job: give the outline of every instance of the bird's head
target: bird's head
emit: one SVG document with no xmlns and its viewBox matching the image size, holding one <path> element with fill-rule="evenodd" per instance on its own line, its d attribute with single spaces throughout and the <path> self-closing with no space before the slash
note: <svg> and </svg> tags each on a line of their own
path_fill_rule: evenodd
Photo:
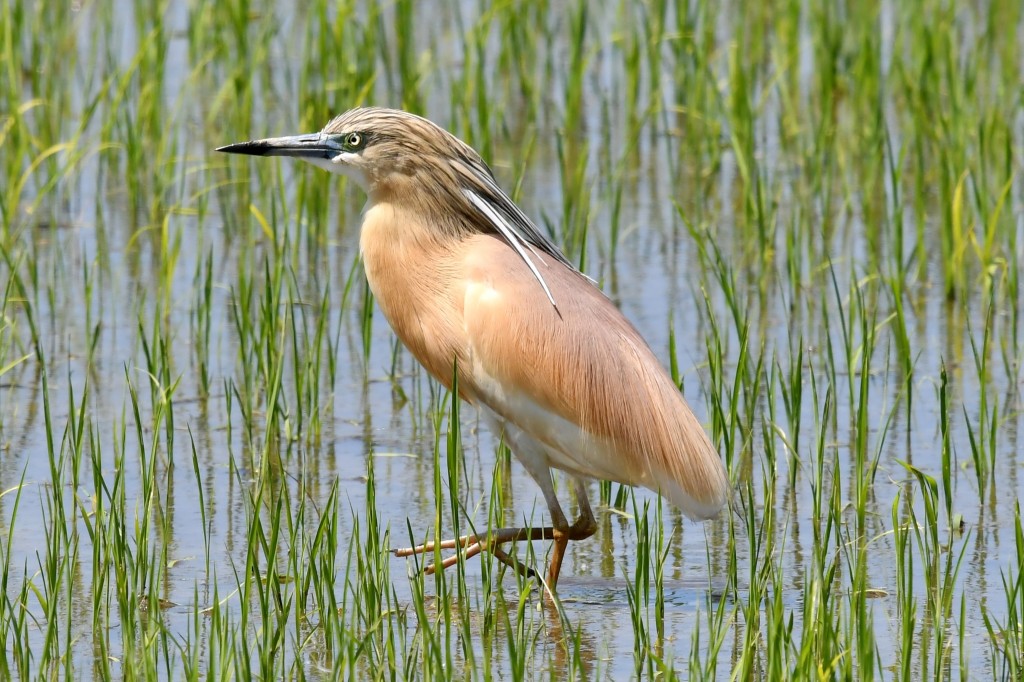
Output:
<svg viewBox="0 0 1024 682">
<path fill-rule="evenodd" d="M 216 151 L 261 156 L 284 156 L 298 158 L 331 172 L 347 176 L 369 193 L 388 188 L 400 188 L 413 182 L 419 186 L 444 183 L 453 189 L 466 185 L 464 175 L 492 177 L 489 168 L 471 147 L 427 119 L 403 111 L 374 107 L 351 109 L 333 119 L 318 133 L 254 140 L 220 147 Z"/>
</svg>

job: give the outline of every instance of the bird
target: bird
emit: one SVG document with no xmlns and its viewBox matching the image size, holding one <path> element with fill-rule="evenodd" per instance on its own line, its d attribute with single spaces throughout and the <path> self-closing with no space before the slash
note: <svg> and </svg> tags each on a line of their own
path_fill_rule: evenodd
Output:
<svg viewBox="0 0 1024 682">
<path fill-rule="evenodd" d="M 732 499 L 729 477 L 719 454 L 673 380 L 642 336 L 593 280 L 583 275 L 501 188 L 489 166 L 474 149 L 432 121 L 407 111 L 378 107 L 358 107 L 333 118 L 320 132 L 247 141 L 220 147 L 215 151 L 243 155 L 294 157 L 351 180 L 367 194 L 359 237 L 363 268 L 372 295 L 400 341 L 435 380 L 474 406 L 495 435 L 503 440 L 543 493 L 552 525 L 539 528 L 503 528 L 442 542 L 438 547 L 457 551 L 441 562 L 441 569 L 485 551 L 520 571 L 533 575 L 502 548 L 510 542 L 552 540 L 545 587 L 554 596 L 568 542 L 592 537 L 598 526 L 586 492 L 589 479 L 606 480 L 653 490 L 694 520 L 714 518 Z M 571 525 L 557 500 L 551 469 L 563 471 L 571 478 L 580 515 Z M 395 551 L 400 556 L 436 551 L 434 542 Z"/>
</svg>

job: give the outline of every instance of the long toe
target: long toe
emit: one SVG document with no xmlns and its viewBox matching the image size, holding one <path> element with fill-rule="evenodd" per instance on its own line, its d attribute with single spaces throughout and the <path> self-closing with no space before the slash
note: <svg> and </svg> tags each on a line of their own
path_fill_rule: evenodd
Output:
<svg viewBox="0 0 1024 682">
<path fill-rule="evenodd" d="M 395 549 L 391 552 L 397 557 L 408 557 L 420 554 L 427 554 L 439 549 L 444 550 L 455 549 L 457 554 L 444 558 L 440 563 L 426 566 L 423 570 L 424 574 L 431 575 L 439 568 L 443 570 L 457 564 L 460 553 L 464 553 L 464 558 L 469 559 L 483 551 L 490 551 L 501 561 L 523 575 L 531 576 L 535 575 L 532 569 L 524 566 L 499 546 L 512 542 L 548 540 L 556 537 L 555 529 L 550 527 L 538 528 L 502 528 L 493 530 L 488 536 L 468 535 L 439 542 L 430 541 L 413 547 Z"/>
</svg>

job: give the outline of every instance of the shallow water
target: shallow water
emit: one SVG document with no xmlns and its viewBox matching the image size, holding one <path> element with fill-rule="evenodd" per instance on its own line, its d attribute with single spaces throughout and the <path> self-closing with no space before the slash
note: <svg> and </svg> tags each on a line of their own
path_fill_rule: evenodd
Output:
<svg viewBox="0 0 1024 682">
<path fill-rule="evenodd" d="M 9 599 L 43 580 L 47 540 L 66 528 L 78 550 L 59 595 L 61 640 L 80 675 L 95 674 L 94 598 L 112 599 L 94 580 L 91 522 L 99 498 L 123 495 L 129 512 L 146 508 L 146 481 L 156 481 L 149 539 L 168 561 L 147 594 L 160 598 L 163 626 L 177 642 L 212 638 L 209 610 L 216 602 L 235 615 L 253 514 L 252 495 L 260 482 L 312 517 L 338 485 L 340 563 L 364 536 L 368 503 L 395 547 L 433 537 L 439 514 L 442 536 L 452 532 L 449 500 L 436 504 L 435 468 L 444 494 L 450 492 L 445 453 L 448 399 L 397 344 L 378 309 L 363 343 L 364 285 L 357 261 L 360 192 L 277 159 L 221 159 L 211 147 L 250 138 L 300 132 L 294 100 L 327 111 L 335 95 L 302 88 L 305 26 L 316 19 L 284 4 L 271 8 L 283 27 L 268 43 L 274 58 L 256 80 L 257 102 L 248 129 L 207 120 L 216 95 L 205 91 L 187 37 L 196 15 L 171 2 L 164 18 L 168 37 L 162 93 L 171 151 L 153 161 L 164 180 L 157 219 L 136 207 L 116 152 L 90 155 L 38 210 L 6 225 L 32 265 L 3 268 L 26 279 L 40 345 L 36 353 L 23 305 L 8 303 L 1 364 L 32 355 L 0 377 L 0 512 Z M 888 277 L 875 254 L 876 227 L 854 188 L 861 177 L 853 162 L 839 170 L 835 188 L 804 204 L 797 199 L 812 186 L 780 130 L 791 123 L 777 90 L 764 95 L 753 135 L 760 176 L 772 196 L 770 254 L 759 253 L 728 121 L 699 137 L 716 152 L 695 151 L 671 114 L 656 112 L 635 139 L 617 134 L 629 130 L 621 7 L 600 2 L 589 15 L 588 58 L 580 129 L 560 128 L 569 74 L 552 68 L 539 116 L 490 73 L 482 79 L 493 88 L 491 164 L 505 188 L 522 179 L 520 204 L 540 225 L 553 224 L 559 239 L 569 189 L 557 145 L 586 157 L 587 268 L 668 366 L 671 326 L 686 399 L 711 430 L 715 381 L 709 338 L 722 334 L 724 386 L 731 391 L 740 353 L 739 328 L 750 324 L 748 350 L 804 387 L 794 417 L 787 417 L 778 383 L 754 396 L 744 384 L 735 398 L 739 413 L 756 415 L 716 429 L 717 441 L 758 520 L 773 509 L 771 557 L 759 556 L 742 513 L 698 525 L 664 505 L 663 639 L 654 649 L 684 675 L 692 654 L 705 661 L 709 615 L 724 603 L 733 622 L 717 656 L 722 679 L 743 654 L 747 593 L 753 573 L 769 565 L 781 576 L 779 599 L 797 642 L 804 634 L 805 586 L 815 573 L 814 456 L 824 452 L 823 482 L 839 479 L 845 526 L 830 539 L 837 592 L 849 592 L 856 535 L 856 449 L 879 457 L 864 509 L 866 580 L 879 666 L 897 666 L 903 656 L 892 516 L 925 513 L 906 462 L 941 481 L 940 374 L 948 372 L 952 508 L 965 521 L 964 533 L 939 533 L 964 560 L 951 585 L 953 619 L 964 635 L 947 640 L 950 675 L 965 656 L 973 677 L 1004 674 L 983 617 L 1005 622 L 1009 611 L 1002 578 L 1020 569 L 1014 534 L 1014 511 L 1022 491 L 1019 452 L 1021 331 L 1015 290 L 1001 297 L 986 321 L 987 292 L 973 285 L 964 301 L 949 303 L 940 282 L 938 228 L 943 209 L 935 193 L 903 206 L 906 223 L 924 225 L 928 275 L 906 288 L 907 337 L 914 364 L 909 403 L 888 290 L 874 284 Z M 571 544 L 559 586 L 565 621 L 551 615 L 534 589 L 526 621 L 537 633 L 526 677 L 557 677 L 571 664 L 593 677 L 616 680 L 634 674 L 638 636 L 627 590 L 638 569 L 635 512 L 658 497 L 638 490 L 621 511 L 599 508 L 599 532 L 589 541 Z M 499 477 L 506 522 L 544 523 L 546 511 L 537 487 L 466 407 L 461 414 L 460 526 L 486 527 L 494 480 Z M 427 115 L 467 137 L 480 137 L 479 123 L 453 115 L 451 93 L 464 60 L 462 28 L 483 21 L 474 2 L 455 9 L 419 14 L 415 40 L 430 65 L 420 91 Z M 116 41 L 95 8 L 86 8 L 73 26 L 83 65 L 105 48 L 118 66 L 134 58 L 140 33 L 129 21 Z M 996 412 L 992 483 L 979 490 L 970 455 L 982 405 Z M 913 671 L 923 676 L 935 667 L 921 558 L 911 568 L 919 616 Z M 513 611 L 521 593 L 512 573 L 486 577 L 479 559 L 464 565 L 472 604 L 496 588 Z M 430 598 L 436 584 L 393 557 L 388 568 L 396 600 L 411 610 L 419 583 Z M 850 291 L 860 281 L 875 333 L 865 375 L 829 358 L 860 357 L 864 340 Z M 284 347 L 278 428 L 266 443 L 268 381 L 260 360 Z M 548 63 L 568 68 L 571 18 L 549 8 Z M 706 18 L 723 52 L 747 26 L 728 5 Z M 47 447 L 73 433 L 85 419 L 84 458 L 54 467 Z M 33 592 L 26 603 L 30 649 L 40 651 L 49 635 L 42 597 Z M 512 678 L 501 636 L 473 643 L 499 679 Z M 1011 233 L 1020 235 L 1024 185 L 1016 157 L 1006 205 Z M 815 89 L 817 74 L 806 25 L 797 58 L 800 88 Z M 708 233 L 726 263 L 721 271 L 708 264 L 686 222 Z M 80 65 L 67 78 L 77 111 L 95 86 Z M 402 101 L 382 67 L 369 99 L 381 105 Z M 262 297 L 279 264 L 284 272 L 275 317 L 266 315 Z M 667 110 L 690 95 L 666 67 L 662 97 Z M 331 665 L 311 647 L 297 654 L 307 675 L 327 675 Z M 614 187 L 622 190 L 620 241 L 611 257 Z M 209 341 L 202 339 L 203 281 L 210 260 Z M 979 376 L 973 349 L 991 330 L 986 376 Z M 902 26 L 891 3 L 882 3 L 883 34 Z M 729 59 L 711 64 L 729 99 Z M 1019 152 L 1024 143 L 1019 104 L 1009 146 Z M 325 298 L 327 342 L 311 343 Z M 722 279 L 731 277 L 741 307 L 735 319 Z M 500 35 L 486 42 L 491 60 L 500 60 Z M 731 591 L 726 576 L 734 553 L 738 585 Z M 787 243 L 786 227 L 796 224 L 803 243 Z M 140 550 L 137 520 L 125 545 Z M 855 330 L 847 351 L 840 316 Z M 783 444 L 796 442 L 797 472 Z M 546 545 L 537 542 L 535 564 L 543 567 Z M 833 410 L 820 429 L 829 387 Z M 248 337 L 239 320 L 249 319 L 259 333 Z M 121 627 L 116 608 L 110 608 L 109 629 Z M 790 286 L 789 263 L 794 262 L 800 285 Z M 121 473 L 121 490 L 102 490 Z M 885 47 L 883 65 L 899 58 Z M 113 11 L 135 17 L 132 4 Z"/>
</svg>

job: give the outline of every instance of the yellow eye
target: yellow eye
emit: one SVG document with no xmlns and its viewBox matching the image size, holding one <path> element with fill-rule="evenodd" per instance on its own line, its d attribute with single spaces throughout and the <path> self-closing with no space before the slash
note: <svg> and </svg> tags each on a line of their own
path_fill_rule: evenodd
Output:
<svg viewBox="0 0 1024 682">
<path fill-rule="evenodd" d="M 357 132 L 353 132 L 346 135 L 344 139 L 344 146 L 351 151 L 355 151 L 361 148 L 364 143 L 364 139 L 363 135 Z"/>
</svg>

